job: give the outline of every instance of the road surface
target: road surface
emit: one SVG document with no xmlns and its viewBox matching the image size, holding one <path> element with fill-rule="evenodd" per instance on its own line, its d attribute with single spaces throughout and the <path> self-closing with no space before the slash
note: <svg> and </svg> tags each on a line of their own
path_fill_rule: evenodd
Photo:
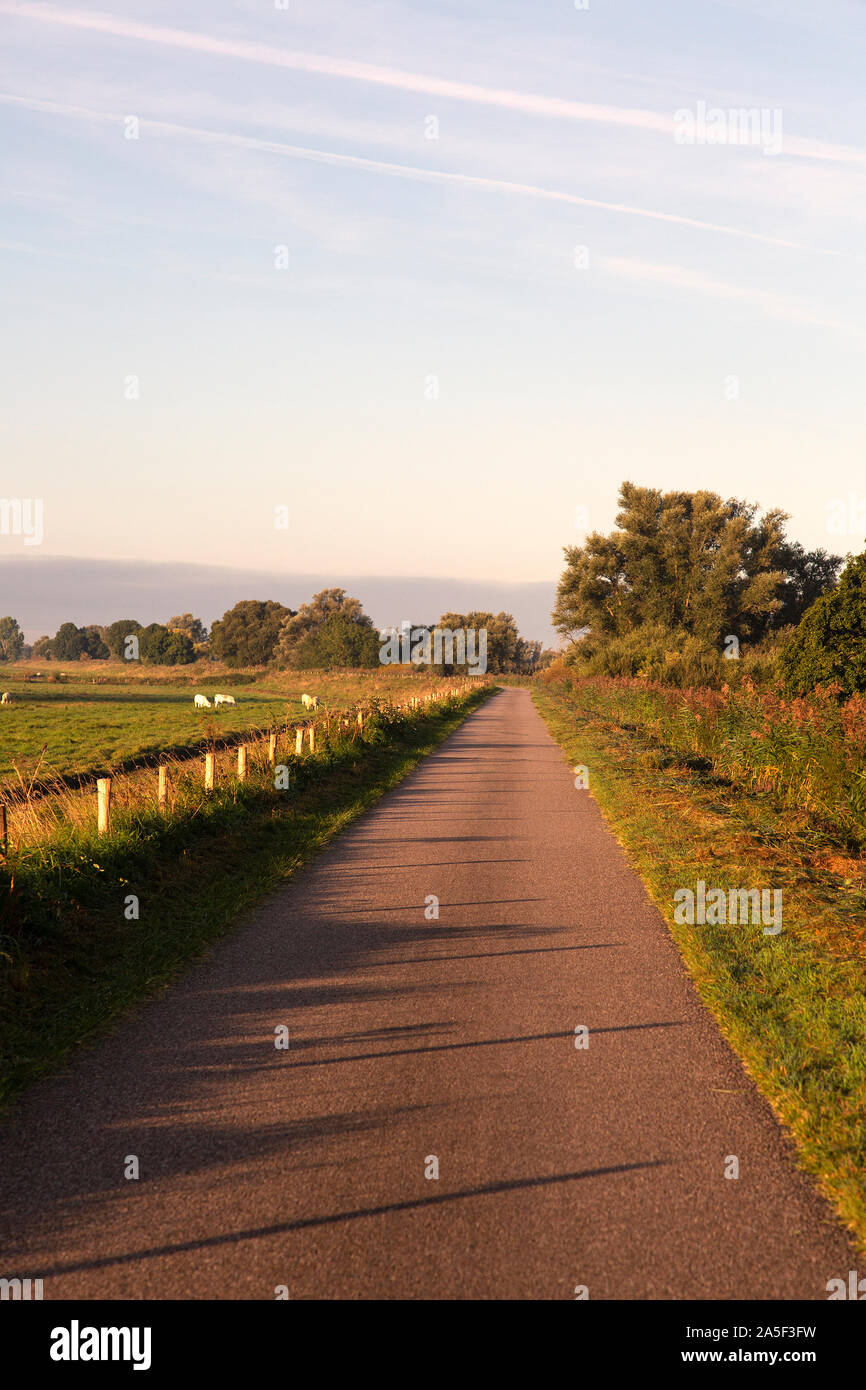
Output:
<svg viewBox="0 0 866 1390">
<path fill-rule="evenodd" d="M 573 1299 L 582 1287 L 592 1299 L 826 1298 L 826 1282 L 857 1266 L 846 1238 L 812 1183 L 795 1169 L 787 1141 L 694 991 L 663 923 L 586 792 L 581 792 L 525 690 L 507 689 L 484 704 L 418 769 L 191 972 L 58 1076 L 33 1088 L 0 1131 L 3 1276 L 44 1277 L 44 1298 L 272 1299 L 284 1287 L 292 1298 Z M 728 1155 L 739 1158 L 739 1179 L 725 1178 Z M 575 1047 L 575 1027 L 588 1027 L 589 1047 Z M 139 1179 L 123 1176 L 137 1157 Z"/>
</svg>

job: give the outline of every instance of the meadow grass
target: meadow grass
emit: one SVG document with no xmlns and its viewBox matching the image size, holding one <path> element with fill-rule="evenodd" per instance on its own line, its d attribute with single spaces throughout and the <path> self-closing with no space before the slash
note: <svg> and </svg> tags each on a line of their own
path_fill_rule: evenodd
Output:
<svg viewBox="0 0 866 1390">
<path fill-rule="evenodd" d="M 188 668 L 141 668 L 142 680 L 134 680 L 124 663 L 89 663 L 77 668 L 39 666 L 41 680 L 25 679 L 26 665 L 5 667 L 0 680 L 13 697 L 13 704 L 0 707 L 0 782 L 17 783 L 19 774 L 26 780 L 38 770 L 39 778 L 91 774 L 167 751 L 193 748 L 214 724 L 222 736 L 236 735 L 249 728 L 283 724 L 287 718 L 302 718 L 301 694 L 319 694 L 325 708 L 389 697 L 400 699 L 442 686 L 443 680 L 432 673 L 404 673 L 390 667 L 344 672 L 246 670 L 233 673 L 206 663 L 193 675 Z M 237 706 L 196 711 L 192 698 L 198 689 L 210 697 L 218 690 L 235 697 Z"/>
<path fill-rule="evenodd" d="M 535 684 L 534 700 L 571 764 L 588 767 L 590 791 L 664 917 L 701 996 L 751 1076 L 793 1136 L 802 1166 L 814 1175 L 850 1230 L 866 1248 L 866 864 L 858 836 L 859 808 L 845 797 L 845 785 L 856 785 L 857 759 L 850 747 L 832 746 L 835 714 L 815 706 L 815 724 L 800 710 L 802 748 L 794 749 L 780 770 L 754 749 L 757 709 L 747 691 L 743 707 L 725 712 L 727 734 L 742 728 L 746 736 L 729 742 L 702 729 L 707 702 L 696 691 L 690 706 L 682 694 L 609 679 L 566 682 L 554 675 Z M 783 889 L 783 931 L 776 937 L 764 935 L 761 926 L 688 926 L 674 921 L 675 892 L 700 880 L 709 886 Z M 820 744 L 814 755 L 833 769 L 833 788 L 799 800 L 790 789 L 816 777 L 807 765 L 810 738 Z"/>
<path fill-rule="evenodd" d="M 0 1104 L 40 1075 L 59 1067 L 75 1048 L 105 1031 L 129 1007 L 171 980 L 211 943 L 231 930 L 242 912 L 287 879 L 347 825 L 397 783 L 490 693 L 489 687 L 415 711 L 396 712 L 385 706 L 368 720 L 362 733 L 336 728 L 321 738 L 315 756 L 280 755 L 291 776 L 288 789 L 277 790 L 265 754 L 255 754 L 242 785 L 224 769 L 212 793 L 203 792 L 200 769 L 176 768 L 169 807 L 158 812 L 153 798 L 130 797 L 114 811 L 111 836 L 97 838 L 93 821 L 71 819 L 57 824 L 52 835 L 24 840 L 0 871 Z M 124 916 L 129 895 L 139 898 L 139 920 Z"/>
</svg>

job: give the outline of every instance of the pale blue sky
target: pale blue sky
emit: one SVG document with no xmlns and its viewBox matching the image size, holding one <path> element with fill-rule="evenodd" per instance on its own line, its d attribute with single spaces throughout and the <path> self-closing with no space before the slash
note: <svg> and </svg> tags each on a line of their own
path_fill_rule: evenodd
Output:
<svg viewBox="0 0 866 1390">
<path fill-rule="evenodd" d="M 582 507 L 591 526 L 610 527 L 620 481 L 721 491 L 791 511 L 791 533 L 808 544 L 860 550 L 866 531 L 827 534 L 827 504 L 866 491 L 863 376 L 866 9 L 857 3 L 780 0 L 628 0 L 576 9 L 572 0 L 479 0 L 475 3 L 229 0 L 108 0 L 92 10 L 0 0 L 2 149 L 3 495 L 45 498 L 45 543 L 27 554 L 195 562 L 294 572 L 555 580 Z M 700 104 L 782 111 L 783 150 L 676 143 L 674 113 Z M 275 506 L 290 506 L 289 530 L 274 529 Z M 20 538 L 0 535 L 0 557 L 20 551 Z M 124 379 L 135 375 L 141 398 L 125 400 Z M 124 138 L 127 116 L 140 121 L 138 140 Z M 290 268 L 275 268 L 275 248 L 286 246 Z M 588 266 L 575 267 L 575 247 L 587 247 Z"/>
</svg>

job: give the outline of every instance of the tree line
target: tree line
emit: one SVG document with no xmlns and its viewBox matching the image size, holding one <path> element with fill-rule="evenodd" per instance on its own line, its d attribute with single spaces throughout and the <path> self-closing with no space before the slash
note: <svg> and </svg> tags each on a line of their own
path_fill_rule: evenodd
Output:
<svg viewBox="0 0 866 1390">
<path fill-rule="evenodd" d="M 6 662 L 29 658 L 68 663 L 79 661 L 97 661 L 128 657 L 130 650 L 135 650 L 135 658 L 146 662 L 172 665 L 190 663 L 206 650 L 208 635 L 202 621 L 188 613 L 170 619 L 168 624 L 152 623 L 145 626 L 134 619 L 121 619 L 107 626 L 92 624 L 79 627 L 73 622 L 64 622 L 53 637 L 44 634 L 31 645 L 26 643 L 18 621 L 9 615 L 0 619 L 0 661 Z M 126 640 L 132 635 L 136 643 L 130 648 Z"/>
<path fill-rule="evenodd" d="M 207 629 L 202 621 L 189 612 L 172 618 L 165 624 L 144 624 L 127 617 L 106 626 L 63 623 L 53 637 L 45 635 L 28 648 L 18 622 L 11 617 L 0 618 L 0 662 L 26 658 L 67 662 L 123 659 L 157 665 L 184 665 L 203 658 L 221 662 L 232 668 L 270 665 L 298 669 L 374 668 L 380 664 L 381 636 L 359 601 L 337 587 L 323 590 L 296 610 L 275 601 L 241 600 Z M 436 624 L 408 624 L 409 631 L 428 628 L 487 632 L 487 669 L 492 672 L 532 673 L 553 656 L 543 651 L 541 643 L 522 638 L 512 614 L 476 611 L 465 614 L 445 613 Z M 464 669 L 453 664 L 435 668 L 446 674 Z"/>
</svg>

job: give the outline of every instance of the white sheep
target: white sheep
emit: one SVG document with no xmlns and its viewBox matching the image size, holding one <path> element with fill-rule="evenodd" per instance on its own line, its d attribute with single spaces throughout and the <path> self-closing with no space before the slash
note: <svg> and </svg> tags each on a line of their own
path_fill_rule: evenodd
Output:
<svg viewBox="0 0 866 1390">
<path fill-rule="evenodd" d="M 196 708 L 211 708 L 211 703 L 204 694 L 197 693 L 194 698 L 194 704 Z"/>
<path fill-rule="evenodd" d="M 236 701 L 234 697 L 230 695 L 225 695 L 217 692 L 214 697 L 214 706 L 217 707 L 223 705 L 236 706 Z"/>
<path fill-rule="evenodd" d="M 309 710 L 318 708 L 320 704 L 320 700 L 318 696 L 311 696 L 307 694 L 303 694 L 301 698 L 302 703 L 305 709 Z"/>
<path fill-rule="evenodd" d="M 7 705 L 13 703 L 13 698 L 11 693 L 7 691 L 2 693 L 2 697 L 0 697 L 0 703 Z"/>
</svg>

